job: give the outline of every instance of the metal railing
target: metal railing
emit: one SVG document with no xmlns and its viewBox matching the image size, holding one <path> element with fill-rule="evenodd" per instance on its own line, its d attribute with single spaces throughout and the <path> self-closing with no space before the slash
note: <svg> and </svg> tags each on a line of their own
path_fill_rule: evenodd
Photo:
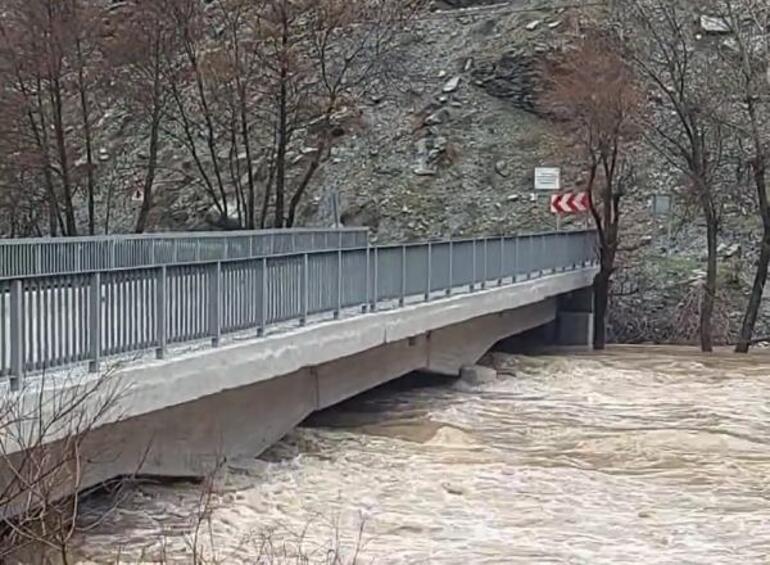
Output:
<svg viewBox="0 0 770 565">
<path fill-rule="evenodd" d="M 335 249 L 116 270 L 96 270 L 75 274 L 29 276 L 0 281 L 0 376 L 10 377 L 12 389 L 19 386 L 24 375 L 89 362 L 91 371 L 98 370 L 102 358 L 155 349 L 158 357 L 163 358 L 168 345 L 206 339 L 218 346 L 222 335 L 251 330 L 262 336 L 272 325 L 294 321 L 304 326 L 310 316 L 324 314 L 336 316 L 350 307 L 375 310 L 385 304 L 402 305 L 414 299 L 432 300 L 464 290 L 472 292 L 493 285 L 509 284 L 550 273 L 578 269 L 595 263 L 595 234 L 588 230 L 371 247 L 339 247 Z"/>
<path fill-rule="evenodd" d="M 365 228 L 344 228 L 340 229 L 303 229 L 224 232 L 150 234 L 89 237 L 0 240 L 0 279 L 37 275 L 75 274 L 87 271 L 149 267 L 182 263 L 223 261 L 268 255 L 363 247 L 367 245 L 369 231 Z"/>
</svg>

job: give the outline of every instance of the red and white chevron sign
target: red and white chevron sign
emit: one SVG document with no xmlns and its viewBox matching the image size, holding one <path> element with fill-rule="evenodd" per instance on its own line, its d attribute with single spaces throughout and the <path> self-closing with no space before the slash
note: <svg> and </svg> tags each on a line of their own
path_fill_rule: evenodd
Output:
<svg viewBox="0 0 770 565">
<path fill-rule="evenodd" d="M 586 212 L 589 210 L 588 192 L 580 192 L 578 193 L 568 193 L 552 195 L 550 205 L 552 213 L 564 215 L 569 214 L 578 214 Z"/>
</svg>

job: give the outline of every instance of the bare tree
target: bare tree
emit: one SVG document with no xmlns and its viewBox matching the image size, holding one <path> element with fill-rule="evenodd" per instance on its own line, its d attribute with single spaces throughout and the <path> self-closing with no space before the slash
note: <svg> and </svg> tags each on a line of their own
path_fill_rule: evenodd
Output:
<svg viewBox="0 0 770 565">
<path fill-rule="evenodd" d="M 17 130 L 15 153 L 34 155 L 35 159 L 27 159 L 25 165 L 33 165 L 44 186 L 49 216 L 49 231 L 53 236 L 60 231 L 66 235 L 78 235 L 76 198 L 79 191 L 79 169 L 85 169 L 85 190 L 87 202 L 89 233 L 94 233 L 96 222 L 95 195 L 97 189 L 95 176 L 93 115 L 96 83 L 100 74 L 98 42 L 102 10 L 81 0 L 8 0 L 0 14 L 0 73 L 12 98 L 5 98 L 3 111 L 15 115 Z M 80 154 L 84 154 L 82 166 L 78 166 Z"/>
<path fill-rule="evenodd" d="M 702 351 L 713 351 L 712 320 L 717 289 L 717 247 L 721 213 L 721 202 L 718 187 L 720 169 L 724 160 L 723 148 L 725 137 L 724 120 L 718 117 L 725 107 L 721 100 L 721 91 L 718 84 L 707 84 L 712 74 L 708 67 L 712 62 L 699 55 L 693 44 L 694 32 L 689 24 L 692 16 L 675 3 L 664 0 L 627 0 L 618 6 L 624 9 L 622 16 L 633 24 L 633 30 L 626 30 L 626 39 L 631 43 L 630 58 L 652 89 L 655 107 L 644 124 L 643 131 L 650 147 L 657 151 L 669 165 L 683 172 L 687 179 L 689 192 L 697 203 L 706 227 L 707 243 L 707 268 L 700 314 L 699 332 Z"/>
<path fill-rule="evenodd" d="M 109 370 L 97 379 L 80 381 L 64 375 L 53 387 L 45 377 L 27 380 L 27 386 L 19 394 L 5 395 L 0 404 L 0 559 L 12 558 L 29 547 L 37 554 L 44 550 L 55 552 L 62 563 L 69 563 L 69 543 L 78 530 L 79 500 L 78 494 L 89 471 L 88 463 L 83 454 L 83 446 L 96 428 L 115 416 L 115 411 L 122 393 Z"/>
<path fill-rule="evenodd" d="M 618 43 L 597 31 L 584 37 L 561 61 L 546 67 L 549 87 L 543 98 L 544 109 L 563 121 L 566 125 L 572 147 L 578 146 L 580 165 L 587 176 L 586 189 L 589 196 L 590 212 L 597 230 L 599 242 L 600 270 L 594 281 L 595 332 L 594 347 L 600 350 L 606 347 L 606 325 L 610 291 L 620 239 L 621 201 L 629 187 L 630 169 L 627 158 L 636 134 L 635 126 L 640 114 L 642 98 L 632 70 L 620 55 Z"/>
<path fill-rule="evenodd" d="M 731 37 L 720 53 L 728 73 L 723 88 L 734 95 L 735 118 L 728 123 L 736 132 L 741 150 L 740 158 L 749 165 L 762 232 L 759 244 L 759 256 L 751 292 L 744 315 L 736 349 L 737 353 L 747 353 L 752 340 L 770 265 L 770 206 L 767 193 L 768 139 L 768 130 L 770 123 L 767 104 L 770 96 L 770 77 L 767 72 L 770 59 L 770 42 L 767 35 L 770 24 L 770 6 L 763 0 L 718 0 L 716 7 L 718 16 L 731 31 Z"/>
<path fill-rule="evenodd" d="M 116 85 L 120 91 L 119 102 L 137 118 L 142 128 L 143 143 L 147 143 L 142 159 L 141 206 L 133 228 L 136 233 L 143 233 L 148 227 L 151 213 L 155 204 L 155 187 L 159 166 L 159 153 L 161 146 L 161 131 L 169 109 L 170 95 L 168 81 L 168 66 L 175 55 L 174 33 L 163 6 L 153 2 L 142 1 L 135 4 L 120 25 L 116 27 L 115 33 L 108 45 L 108 55 L 116 76 Z"/>
</svg>

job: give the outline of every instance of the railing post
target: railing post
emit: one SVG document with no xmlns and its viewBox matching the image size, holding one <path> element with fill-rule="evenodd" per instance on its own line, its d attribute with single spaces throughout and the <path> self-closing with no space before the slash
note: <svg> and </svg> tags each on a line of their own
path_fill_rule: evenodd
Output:
<svg viewBox="0 0 770 565">
<path fill-rule="evenodd" d="M 25 353 L 24 350 L 24 315 L 23 280 L 12 280 L 10 286 L 10 382 L 11 390 L 18 391 L 22 386 L 25 369 L 24 364 Z"/>
<path fill-rule="evenodd" d="M 448 252 L 448 287 L 446 290 L 446 295 L 451 296 L 453 290 L 454 282 L 454 267 L 453 262 L 454 246 L 452 238 L 450 236 L 448 244 L 449 249 Z"/>
<path fill-rule="evenodd" d="M 432 271 L 432 243 L 428 240 L 427 249 L 426 281 L 425 298 L 425 302 L 430 301 L 431 295 Z"/>
<path fill-rule="evenodd" d="M 515 284 L 518 280 L 519 265 L 520 253 L 520 237 L 517 233 L 513 241 L 514 241 L 514 257 L 513 264 L 511 270 L 512 282 Z"/>
<path fill-rule="evenodd" d="M 221 262 L 216 262 L 210 266 L 209 281 L 209 332 L 213 347 L 219 347 L 221 340 L 221 305 L 222 301 L 221 290 Z"/>
<path fill-rule="evenodd" d="M 533 277 L 535 264 L 533 260 L 534 252 L 534 235 L 527 235 L 528 243 L 528 248 L 529 252 L 527 260 L 528 260 L 526 280 L 529 280 Z"/>
<path fill-rule="evenodd" d="M 379 255 L 379 248 L 375 246 L 373 252 L 372 279 L 372 294 L 371 311 L 374 312 L 377 310 L 378 302 L 378 296 L 379 292 L 378 283 L 379 267 L 378 263 Z"/>
<path fill-rule="evenodd" d="M 541 266 L 540 275 L 541 277 L 545 275 L 546 268 L 546 264 L 545 259 L 547 256 L 546 239 L 544 235 L 540 233 L 539 237 L 540 241 L 540 248 Z"/>
<path fill-rule="evenodd" d="M 505 275 L 505 266 L 504 268 L 505 260 L 505 237 L 503 234 L 500 239 L 500 251 L 499 274 L 498 285 L 503 286 Z"/>
<path fill-rule="evenodd" d="M 368 309 L 368 304 L 370 303 L 371 291 L 370 261 L 371 249 L 371 245 L 367 240 L 366 255 L 365 280 L 365 287 L 366 294 L 364 303 L 362 306 L 362 312 L 366 313 Z"/>
<path fill-rule="evenodd" d="M 167 267 L 163 264 L 158 270 L 156 282 L 156 294 L 155 298 L 156 314 L 156 330 L 157 340 L 156 359 L 163 359 L 165 356 L 167 341 L 167 304 L 166 300 L 167 288 Z"/>
<path fill-rule="evenodd" d="M 406 245 L 401 245 L 401 280 L 400 287 L 399 306 L 403 307 L 405 303 L 406 290 L 407 274 L 407 260 Z"/>
<path fill-rule="evenodd" d="M 472 241 L 472 278 L 470 286 L 470 293 L 475 291 L 477 275 L 476 262 L 477 264 L 477 240 L 475 237 Z"/>
<path fill-rule="evenodd" d="M 342 308 L 343 296 L 342 290 L 343 278 L 342 267 L 343 269 L 343 255 L 341 243 L 341 238 L 338 246 L 337 255 L 337 295 L 336 308 L 333 314 L 335 320 L 340 318 Z"/>
<path fill-rule="evenodd" d="M 88 310 L 89 314 L 88 332 L 89 346 L 89 371 L 92 373 L 98 372 L 100 364 L 102 323 L 101 310 L 101 274 L 97 272 L 90 275 L 89 296 L 89 306 Z"/>
<path fill-rule="evenodd" d="M 257 332 L 259 337 L 264 336 L 266 330 L 268 303 L 268 261 L 267 256 L 264 256 L 261 261 L 261 278 L 260 315 L 259 326 Z"/>
<path fill-rule="evenodd" d="M 307 325 L 309 294 L 309 257 L 308 253 L 304 253 L 303 256 L 301 288 L 301 312 L 300 325 L 303 326 Z"/>
<path fill-rule="evenodd" d="M 481 289 L 485 290 L 487 286 L 488 276 L 488 238 L 484 236 L 483 243 L 483 279 L 481 285 Z"/>
</svg>

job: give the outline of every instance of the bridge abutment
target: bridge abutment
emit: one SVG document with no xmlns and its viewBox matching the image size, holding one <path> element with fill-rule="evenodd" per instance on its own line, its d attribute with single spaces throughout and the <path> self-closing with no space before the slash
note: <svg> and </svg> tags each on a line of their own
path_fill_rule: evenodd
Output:
<svg viewBox="0 0 770 565">
<path fill-rule="evenodd" d="M 592 347 L 594 334 L 594 310 L 593 291 L 591 287 L 586 287 L 563 295 L 559 297 L 558 311 L 553 329 L 553 338 L 555 343 L 559 345 Z"/>
</svg>

